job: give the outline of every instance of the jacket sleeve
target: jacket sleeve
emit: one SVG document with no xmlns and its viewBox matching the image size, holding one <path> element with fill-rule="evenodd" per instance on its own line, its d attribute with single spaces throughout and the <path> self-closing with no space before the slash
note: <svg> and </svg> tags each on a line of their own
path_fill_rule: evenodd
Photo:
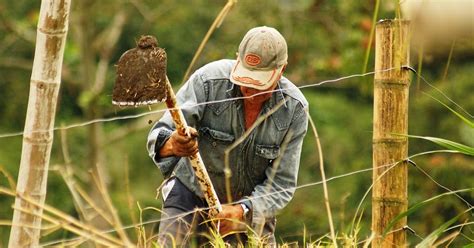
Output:
<svg viewBox="0 0 474 248">
<path fill-rule="evenodd" d="M 172 173 L 176 165 L 180 159 L 180 157 L 167 157 L 161 158 L 159 155 L 159 151 L 170 137 L 175 128 L 175 126 L 169 111 L 166 111 L 162 118 L 153 126 L 148 135 L 147 144 L 147 148 L 149 155 L 160 170 L 165 178 L 169 177 Z M 205 87 L 200 70 L 197 70 L 176 94 L 177 100 L 177 107 L 181 108 L 181 109 L 189 127 L 190 126 L 195 127 L 201 118 L 204 109 L 204 105 L 198 106 L 198 103 L 205 102 L 206 100 Z"/>
<path fill-rule="evenodd" d="M 266 218 L 274 217 L 276 213 L 285 207 L 292 198 L 296 188 L 302 146 L 304 137 L 307 131 L 308 119 L 305 108 L 299 108 L 298 112 L 294 115 L 292 123 L 280 148 L 281 152 L 280 156 L 276 159 L 271 167 L 267 168 L 265 172 L 267 179 L 261 184 L 256 186 L 252 194 L 243 201 L 247 206 L 250 205 L 251 213 L 251 218 L 249 221 L 254 230 L 259 230 L 265 222 Z"/>
</svg>

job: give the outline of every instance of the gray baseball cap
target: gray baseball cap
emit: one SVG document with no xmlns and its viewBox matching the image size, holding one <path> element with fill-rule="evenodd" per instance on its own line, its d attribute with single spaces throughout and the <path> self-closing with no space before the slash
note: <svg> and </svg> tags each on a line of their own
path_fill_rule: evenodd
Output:
<svg viewBox="0 0 474 248">
<path fill-rule="evenodd" d="M 283 36 L 275 29 L 270 27 L 263 26 L 261 27 L 256 27 L 249 30 L 240 43 L 237 62 L 232 71 L 229 79 L 235 84 L 260 90 L 264 90 L 270 88 L 280 76 L 284 67 L 287 63 L 288 54 L 287 51 L 287 45 Z"/>
</svg>

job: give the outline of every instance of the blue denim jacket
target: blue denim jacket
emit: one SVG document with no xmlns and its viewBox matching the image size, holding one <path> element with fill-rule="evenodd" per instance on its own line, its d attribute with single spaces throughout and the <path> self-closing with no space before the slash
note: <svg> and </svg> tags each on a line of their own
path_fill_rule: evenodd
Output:
<svg viewBox="0 0 474 248">
<path fill-rule="evenodd" d="M 251 225 L 256 226 L 275 216 L 276 212 L 285 207 L 294 194 L 299 166 L 303 139 L 307 131 L 308 118 L 306 112 L 309 105 L 302 93 L 288 79 L 281 77 L 277 90 L 264 105 L 260 115 L 264 115 L 278 105 L 282 101 L 286 102 L 261 123 L 238 145 L 230 151 L 228 162 L 231 174 L 230 182 L 232 199 L 244 202 L 251 210 Z M 177 94 L 177 101 L 189 125 L 199 131 L 198 145 L 201 156 L 220 200 L 225 204 L 226 198 L 225 159 L 224 155 L 227 148 L 245 133 L 245 123 L 242 99 L 226 100 L 241 97 L 240 88 L 228 79 L 236 60 L 220 60 L 206 65 L 195 72 Z M 174 124 L 168 111 L 154 126 L 149 134 L 147 147 L 150 155 L 165 177 L 174 175 L 193 192 L 202 198 L 202 193 L 194 177 L 193 171 L 188 159 L 177 157 L 160 158 L 158 152 L 174 130 Z"/>
</svg>

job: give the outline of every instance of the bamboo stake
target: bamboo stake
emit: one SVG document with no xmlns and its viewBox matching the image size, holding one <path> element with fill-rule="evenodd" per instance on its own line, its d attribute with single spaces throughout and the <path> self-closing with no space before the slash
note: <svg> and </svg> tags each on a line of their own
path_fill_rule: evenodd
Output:
<svg viewBox="0 0 474 248">
<path fill-rule="evenodd" d="M 372 243 L 373 247 L 406 247 L 406 237 L 402 227 L 406 225 L 406 218 L 402 219 L 394 226 L 392 230 L 401 230 L 388 234 L 384 237 L 381 236 L 388 223 L 397 215 L 407 210 L 407 162 L 401 162 L 389 171 L 383 165 L 404 161 L 408 152 L 408 141 L 405 135 L 407 134 L 408 120 L 409 74 L 403 67 L 409 64 L 409 46 L 408 39 L 409 22 L 402 20 L 385 20 L 379 22 L 376 27 L 376 39 L 374 89 L 373 145 L 373 175 L 372 214 L 372 230 L 375 234 L 375 238 Z"/>
<path fill-rule="evenodd" d="M 37 28 L 36 47 L 30 84 L 30 92 L 24 131 L 22 152 L 16 192 L 21 196 L 26 196 L 39 202 L 39 206 L 33 206 L 21 197 L 16 196 L 15 206 L 9 242 L 9 247 L 38 246 L 40 234 L 41 216 L 46 195 L 47 176 L 53 138 L 54 119 L 61 77 L 62 64 L 68 25 L 68 21 L 70 5 L 70 0 L 42 0 L 41 5 L 39 19 Z M 35 214 L 27 214 L 17 210 L 20 209 L 30 209 Z M 31 228 L 26 226 L 36 227 Z"/>
</svg>

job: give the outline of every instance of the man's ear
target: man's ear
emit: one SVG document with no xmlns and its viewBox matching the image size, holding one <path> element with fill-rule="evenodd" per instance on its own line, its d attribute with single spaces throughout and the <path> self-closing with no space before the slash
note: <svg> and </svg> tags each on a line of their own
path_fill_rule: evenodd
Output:
<svg viewBox="0 0 474 248">
<path fill-rule="evenodd" d="M 285 71 L 288 64 L 285 64 L 282 69 L 281 71 L 282 75 L 284 71 Z"/>
</svg>

